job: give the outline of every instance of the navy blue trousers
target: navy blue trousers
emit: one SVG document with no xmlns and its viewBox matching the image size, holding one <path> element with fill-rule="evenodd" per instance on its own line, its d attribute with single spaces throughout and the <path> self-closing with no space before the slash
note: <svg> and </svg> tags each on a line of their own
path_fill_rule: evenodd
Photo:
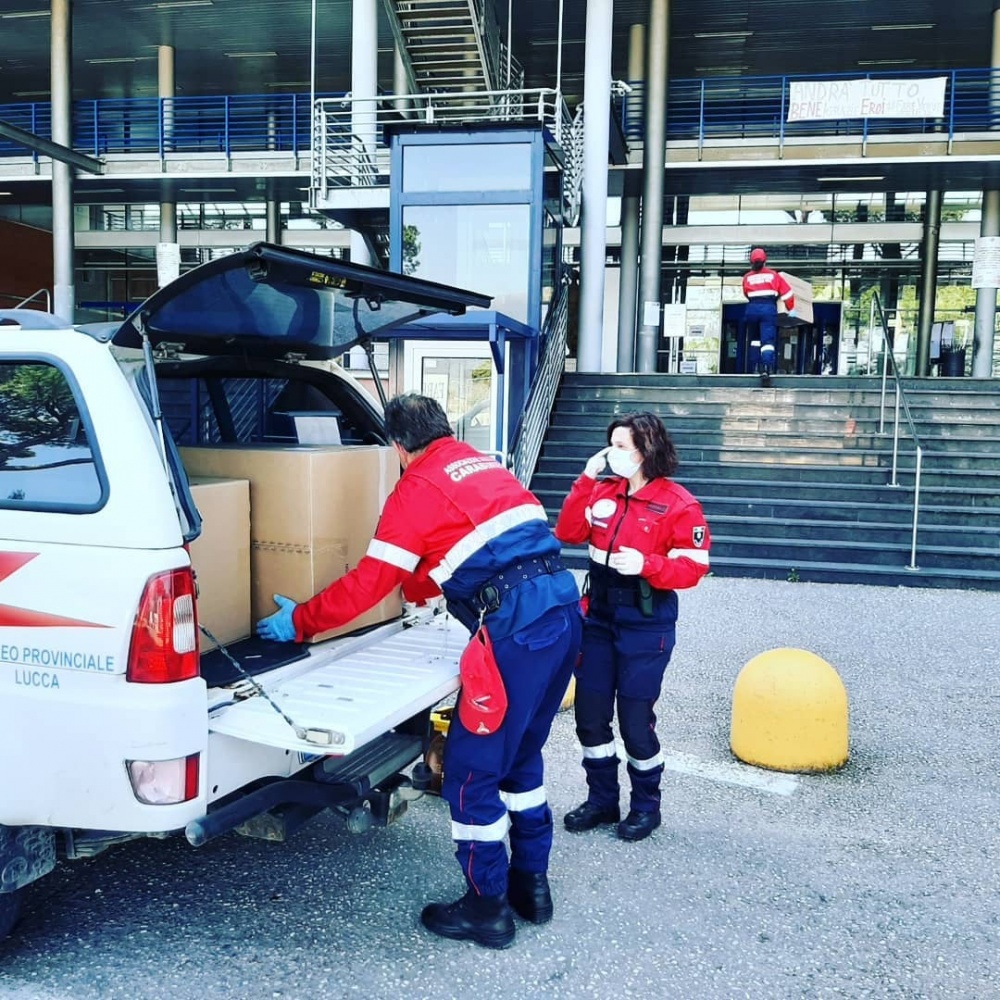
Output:
<svg viewBox="0 0 1000 1000">
<path fill-rule="evenodd" d="M 656 719 L 654 709 L 675 641 L 675 621 L 622 625 L 602 619 L 589 618 L 585 621 L 583 652 L 577 671 L 577 686 L 575 700 L 576 728 L 581 745 L 590 801 L 602 807 L 619 806 L 618 759 L 611 726 L 617 702 L 618 723 L 628 760 L 627 769 L 631 784 L 630 809 L 638 811 L 656 811 L 660 804 L 660 781 L 663 769 L 663 759 L 655 729 Z"/>
<path fill-rule="evenodd" d="M 442 795 L 449 802 L 456 855 L 471 890 L 482 896 L 506 895 L 509 867 L 532 873 L 546 873 L 552 843 L 553 819 L 545 794 L 542 751 L 554 718 L 565 695 L 580 648 L 582 624 L 577 603 L 553 608 L 531 625 L 507 637 L 493 640 L 494 654 L 504 680 L 509 705 L 503 726 L 489 737 L 469 733 L 454 712 L 445 745 Z M 504 842 L 509 830 L 510 862 Z"/>
<path fill-rule="evenodd" d="M 776 372 L 777 312 L 777 303 L 775 298 L 757 298 L 749 301 L 745 314 L 745 321 L 748 327 L 755 327 L 759 330 L 760 350 L 760 367 L 763 372 L 772 373 Z"/>
</svg>

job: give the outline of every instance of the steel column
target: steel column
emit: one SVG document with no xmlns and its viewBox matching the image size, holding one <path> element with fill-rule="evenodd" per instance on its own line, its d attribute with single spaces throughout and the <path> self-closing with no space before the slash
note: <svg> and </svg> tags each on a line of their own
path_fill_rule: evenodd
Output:
<svg viewBox="0 0 1000 1000">
<path fill-rule="evenodd" d="M 972 362 L 972 377 L 990 378 L 992 374 L 997 304 L 997 288 L 977 288 L 976 297 L 975 326 Z M 1000 189 L 984 190 L 982 203 L 981 236 L 1000 236 Z"/>
<path fill-rule="evenodd" d="M 997 288 L 978 288 L 976 292 L 976 308 L 971 373 L 973 377 L 988 378 L 992 376 L 997 304 Z M 993 0 L 992 31 L 990 98 L 993 128 L 1000 128 L 1000 0 Z M 1000 236 L 1000 190 L 990 189 L 983 192 L 980 236 Z"/>
<path fill-rule="evenodd" d="M 599 372 L 602 367 L 603 322 L 606 258 L 607 203 L 608 190 L 613 0 L 587 0 L 584 93 L 584 155 L 581 230 L 581 284 L 579 324 L 578 371 Z"/>
<path fill-rule="evenodd" d="M 172 46 L 160 45 L 158 49 L 158 96 L 161 102 L 161 121 L 163 148 L 168 151 L 173 148 L 174 119 L 173 99 L 175 95 L 175 50 Z M 160 242 L 169 243 L 177 243 L 176 203 L 171 201 L 160 203 Z"/>
<path fill-rule="evenodd" d="M 266 234 L 266 241 L 279 246 L 282 241 L 280 202 L 274 195 L 274 191 L 270 188 L 265 208 Z"/>
<path fill-rule="evenodd" d="M 990 81 L 990 101 L 995 128 L 997 118 L 1000 114 L 1000 0 L 994 0 L 992 20 L 992 30 L 991 67 L 993 71 Z"/>
<path fill-rule="evenodd" d="M 394 47 L 393 76 L 393 94 L 398 95 L 393 106 L 405 117 L 409 117 L 411 103 L 406 97 L 410 92 L 409 76 L 404 54 L 397 43 Z"/>
<path fill-rule="evenodd" d="M 378 79 L 378 0 L 352 0 L 352 103 L 351 107 L 352 143 L 355 159 L 355 185 L 371 186 L 370 172 L 373 168 L 376 151 L 376 103 Z M 351 260 L 365 265 L 371 262 L 367 244 L 361 232 L 351 230 Z"/>
<path fill-rule="evenodd" d="M 617 370 L 622 373 L 635 371 L 636 313 L 638 290 L 641 195 L 641 178 L 636 171 L 630 171 L 626 175 L 622 201 L 621 240 L 618 340 L 618 361 Z"/>
<path fill-rule="evenodd" d="M 931 330 L 934 318 L 938 267 L 938 258 L 942 203 L 943 198 L 941 189 L 927 191 L 924 222 L 924 236 L 922 244 L 922 262 L 915 374 L 919 377 L 929 375 Z"/>
<path fill-rule="evenodd" d="M 622 201 L 621 220 L 622 240 L 621 244 L 618 337 L 618 372 L 632 372 L 635 367 L 636 307 L 638 292 L 638 269 L 641 197 L 641 178 L 636 171 L 628 171 L 626 175 Z M 645 25 L 640 23 L 631 25 L 629 40 L 628 83 L 638 83 L 643 80 L 645 69 Z"/>
<path fill-rule="evenodd" d="M 655 372 L 660 331 L 660 313 L 666 130 L 670 0 L 650 0 L 647 70 L 644 89 L 646 103 L 644 153 L 644 186 L 642 212 L 641 258 L 639 304 L 640 315 L 637 354 L 637 367 L 640 372 Z"/>
<path fill-rule="evenodd" d="M 72 322 L 75 318 L 73 184 L 73 169 L 68 163 L 54 159 L 52 163 L 53 255 L 53 309 L 55 314 Z M 51 134 L 53 142 L 72 149 L 72 0 L 51 0 L 50 80 L 51 106 Z"/>
</svg>

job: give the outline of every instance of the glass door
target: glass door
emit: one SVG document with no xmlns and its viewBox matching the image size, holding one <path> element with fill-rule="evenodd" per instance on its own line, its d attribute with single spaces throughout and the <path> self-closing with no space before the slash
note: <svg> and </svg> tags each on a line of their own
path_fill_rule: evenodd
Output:
<svg viewBox="0 0 1000 1000">
<path fill-rule="evenodd" d="M 406 342 L 404 361 L 404 383 L 406 391 L 415 391 L 433 398 L 441 404 L 458 439 L 466 442 L 481 452 L 499 454 L 504 446 L 497 418 L 498 381 L 488 344 L 457 344 L 445 341 Z"/>
</svg>

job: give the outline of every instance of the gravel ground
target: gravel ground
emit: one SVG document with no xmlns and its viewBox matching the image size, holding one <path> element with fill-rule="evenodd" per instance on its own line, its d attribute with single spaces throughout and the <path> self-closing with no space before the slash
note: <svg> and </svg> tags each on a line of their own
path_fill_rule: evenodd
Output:
<svg viewBox="0 0 1000 1000">
<path fill-rule="evenodd" d="M 608 829 L 574 837 L 557 827 L 551 874 L 558 911 L 552 925 L 520 925 L 516 946 L 499 953 L 433 938 L 417 925 L 418 909 L 431 898 L 454 898 L 463 888 L 452 854 L 445 803 L 431 796 L 413 804 L 402 822 L 356 839 L 334 817 L 320 817 L 284 846 L 228 836 L 197 851 L 178 841 L 135 843 L 60 869 L 28 890 L 23 920 L 0 950 L 0 997 L 22 1000 L 169 1000 L 367 997 L 497 997 L 816 998 L 1000 998 L 1000 876 L 997 865 L 1000 594 L 720 579 L 712 577 L 683 598 L 678 644 L 661 699 L 659 732 L 670 752 L 729 766 L 728 732 L 732 685 L 742 665 L 764 649 L 788 645 L 812 650 L 838 668 L 851 704 L 851 762 L 837 774 L 801 777 L 792 795 L 779 795 L 670 770 L 664 777 L 664 825 L 648 841 L 627 846 Z M 558 716 L 547 751 L 547 787 L 557 821 L 585 795 L 571 712 Z"/>
</svg>

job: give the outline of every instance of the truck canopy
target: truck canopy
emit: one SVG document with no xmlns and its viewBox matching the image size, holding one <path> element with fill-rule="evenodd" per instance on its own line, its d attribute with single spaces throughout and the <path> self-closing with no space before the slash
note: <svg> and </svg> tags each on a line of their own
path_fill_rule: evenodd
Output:
<svg viewBox="0 0 1000 1000">
<path fill-rule="evenodd" d="M 191 270 L 152 295 L 121 324 L 111 338 L 117 347 L 141 348 L 143 330 L 154 346 L 170 344 L 181 353 L 282 359 L 290 354 L 311 360 L 334 359 L 359 342 L 385 335 L 410 321 L 439 313 L 462 315 L 468 307 L 488 308 L 491 298 L 457 288 L 269 244 L 259 243 Z"/>
</svg>

